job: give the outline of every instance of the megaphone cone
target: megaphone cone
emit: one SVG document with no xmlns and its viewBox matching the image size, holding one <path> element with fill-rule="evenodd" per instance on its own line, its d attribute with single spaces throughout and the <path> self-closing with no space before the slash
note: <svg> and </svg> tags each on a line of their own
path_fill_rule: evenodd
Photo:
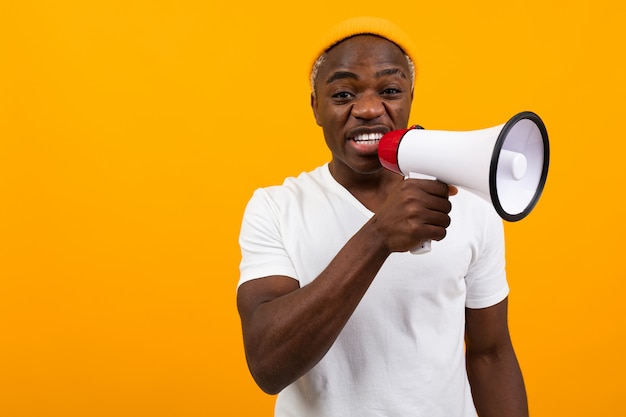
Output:
<svg viewBox="0 0 626 417">
<path fill-rule="evenodd" d="M 549 145 L 547 131 L 543 122 L 534 112 L 521 112 L 502 125 L 480 130 L 462 132 L 420 129 L 416 128 L 391 131 L 384 135 L 379 144 L 378 152 L 381 163 L 385 168 L 406 176 L 425 175 L 449 184 L 463 187 L 490 201 L 500 217 L 507 221 L 518 221 L 527 216 L 535 206 L 541 195 L 546 181 L 549 163 Z"/>
</svg>

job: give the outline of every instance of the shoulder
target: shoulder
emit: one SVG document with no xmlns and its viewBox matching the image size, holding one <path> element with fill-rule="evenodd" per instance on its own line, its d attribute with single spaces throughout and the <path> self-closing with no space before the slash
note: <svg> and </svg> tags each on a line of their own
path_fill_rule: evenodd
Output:
<svg viewBox="0 0 626 417">
<path fill-rule="evenodd" d="M 265 192 L 271 195 L 284 193 L 285 194 L 301 191 L 303 189 L 325 186 L 327 182 L 327 176 L 328 168 L 326 164 L 309 171 L 303 172 L 296 176 L 291 176 L 286 178 L 281 185 L 277 185 L 261 188 L 261 190 L 265 190 Z"/>
<path fill-rule="evenodd" d="M 328 182 L 327 166 L 323 165 L 311 171 L 303 172 L 296 176 L 286 178 L 282 184 L 263 187 L 255 190 L 249 204 L 253 204 L 257 201 L 265 201 L 266 203 L 284 206 L 290 202 L 300 201 L 306 197 L 313 198 L 317 195 L 326 193 L 329 186 Z"/>
</svg>

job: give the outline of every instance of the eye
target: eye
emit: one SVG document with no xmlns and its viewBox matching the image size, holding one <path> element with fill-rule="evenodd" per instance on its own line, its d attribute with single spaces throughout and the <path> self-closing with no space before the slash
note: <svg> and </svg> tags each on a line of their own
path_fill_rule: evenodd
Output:
<svg viewBox="0 0 626 417">
<path fill-rule="evenodd" d="M 332 97 L 336 99 L 348 99 L 354 96 L 353 95 L 353 94 L 349 92 L 345 91 L 340 91 L 340 92 L 333 94 Z"/>
<path fill-rule="evenodd" d="M 383 90 L 382 90 L 381 94 L 385 96 L 389 96 L 396 95 L 401 93 L 401 90 L 391 87 Z"/>
<path fill-rule="evenodd" d="M 339 91 L 331 96 L 333 101 L 337 104 L 346 104 L 353 100 L 355 96 L 354 94 L 348 91 Z"/>
</svg>

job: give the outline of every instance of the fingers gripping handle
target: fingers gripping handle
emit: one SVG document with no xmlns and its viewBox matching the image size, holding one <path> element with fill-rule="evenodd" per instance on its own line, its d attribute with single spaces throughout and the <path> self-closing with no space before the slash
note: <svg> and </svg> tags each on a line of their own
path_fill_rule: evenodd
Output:
<svg viewBox="0 0 626 417">
<path fill-rule="evenodd" d="M 422 254 L 427 253 L 431 251 L 431 240 L 427 240 L 420 243 L 419 245 L 409 251 L 413 254 Z M 415 179 L 419 179 L 436 180 L 437 178 L 429 175 L 410 172 L 406 178 Z"/>
</svg>

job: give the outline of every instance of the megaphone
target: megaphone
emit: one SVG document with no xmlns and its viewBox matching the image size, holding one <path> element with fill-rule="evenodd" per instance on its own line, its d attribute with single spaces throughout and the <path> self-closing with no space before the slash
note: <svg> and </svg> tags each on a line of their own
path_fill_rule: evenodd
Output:
<svg viewBox="0 0 626 417">
<path fill-rule="evenodd" d="M 541 118 L 533 112 L 526 111 L 517 114 L 502 125 L 474 131 L 457 131 L 427 130 L 417 127 L 387 132 L 380 140 L 378 150 L 379 160 L 384 167 L 407 177 L 436 179 L 449 184 L 462 187 L 482 197 L 491 203 L 500 217 L 509 222 L 521 220 L 531 212 L 541 196 L 547 177 L 549 162 L 549 144 L 547 130 Z M 421 251 L 429 251 L 430 242 L 425 242 Z"/>
</svg>

